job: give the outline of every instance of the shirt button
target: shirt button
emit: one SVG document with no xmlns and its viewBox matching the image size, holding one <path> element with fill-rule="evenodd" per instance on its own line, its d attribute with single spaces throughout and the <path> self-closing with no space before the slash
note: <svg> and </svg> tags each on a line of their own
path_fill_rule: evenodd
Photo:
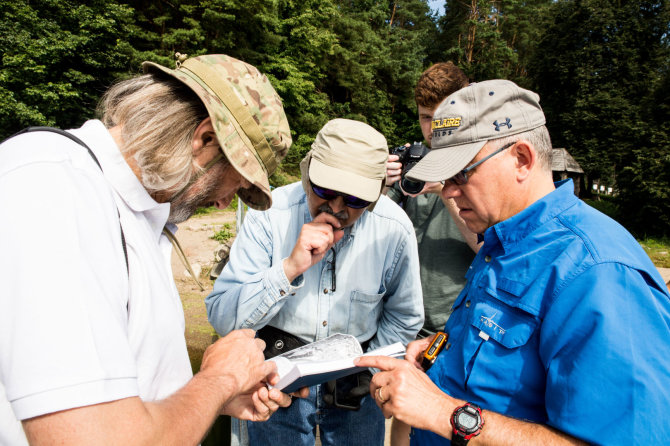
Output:
<svg viewBox="0 0 670 446">
<path fill-rule="evenodd" d="M 471 301 L 469 300 L 467 300 L 465 304 L 466 307 L 469 308 L 471 304 Z"/>
<path fill-rule="evenodd" d="M 284 290 L 280 290 L 280 296 L 284 296 L 286 294 Z"/>
<path fill-rule="evenodd" d="M 324 294 L 327 294 L 328 293 L 328 289 L 327 288 L 323 290 Z"/>
<path fill-rule="evenodd" d="M 450 349 L 451 345 L 450 343 L 447 343 L 445 347 L 445 351 Z"/>
<path fill-rule="evenodd" d="M 491 261 L 491 257 L 490 255 L 486 255 L 485 258 L 485 262 L 487 262 L 487 263 Z"/>
<path fill-rule="evenodd" d="M 324 320 L 322 323 L 322 324 L 324 327 L 327 326 L 327 321 Z"/>
</svg>

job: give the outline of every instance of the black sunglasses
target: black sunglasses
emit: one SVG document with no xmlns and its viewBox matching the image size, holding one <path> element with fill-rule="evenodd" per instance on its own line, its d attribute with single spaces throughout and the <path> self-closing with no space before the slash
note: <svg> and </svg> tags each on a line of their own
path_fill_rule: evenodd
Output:
<svg viewBox="0 0 670 446">
<path fill-rule="evenodd" d="M 363 200 L 357 197 L 329 189 L 321 187 L 315 184 L 310 181 L 312 189 L 317 196 L 322 199 L 329 201 L 334 199 L 339 196 L 343 197 L 344 204 L 348 207 L 355 209 L 360 209 L 369 206 L 371 202 Z"/>
<path fill-rule="evenodd" d="M 476 167 L 495 155 L 510 147 L 516 143 L 516 140 L 503 146 L 490 154 L 479 161 L 466 168 L 462 170 L 452 177 L 447 180 L 452 182 L 457 185 L 463 185 L 467 183 L 468 179 L 468 172 L 472 171 Z"/>
</svg>

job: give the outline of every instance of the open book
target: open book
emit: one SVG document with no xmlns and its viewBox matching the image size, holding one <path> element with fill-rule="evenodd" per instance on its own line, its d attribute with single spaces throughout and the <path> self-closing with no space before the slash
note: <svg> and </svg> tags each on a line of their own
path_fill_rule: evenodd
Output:
<svg viewBox="0 0 670 446">
<path fill-rule="evenodd" d="M 286 393 L 292 392 L 301 388 L 319 384 L 359 372 L 365 369 L 354 365 L 353 360 L 360 356 L 378 356 L 403 357 L 406 349 L 400 342 L 375 349 L 364 354 L 360 344 L 354 336 L 346 334 L 334 334 L 325 339 L 308 344 L 267 360 L 276 362 L 280 379 L 274 387 Z"/>
</svg>

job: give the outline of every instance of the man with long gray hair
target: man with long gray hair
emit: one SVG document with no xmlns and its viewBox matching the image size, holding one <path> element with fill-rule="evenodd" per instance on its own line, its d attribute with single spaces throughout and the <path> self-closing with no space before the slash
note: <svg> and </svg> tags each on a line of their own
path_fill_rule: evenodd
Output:
<svg viewBox="0 0 670 446">
<path fill-rule="evenodd" d="M 274 367 L 263 360 L 264 343 L 250 330 L 238 330 L 212 344 L 205 352 L 200 371 L 193 377 L 184 339 L 184 315 L 170 269 L 170 243 L 163 231 L 190 217 L 201 206 L 227 207 L 236 193 L 252 208 L 264 209 L 272 205 L 268 177 L 290 148 L 291 136 L 282 103 L 266 77 L 252 66 L 222 54 L 179 59 L 175 70 L 145 61 L 144 74 L 116 84 L 105 94 L 100 104 L 101 120 L 90 120 L 80 128 L 65 132 L 44 128 L 19 134 L 0 145 L 0 208 L 4 210 L 0 231 L 0 444 L 197 444 L 220 413 L 255 421 L 266 420 L 278 407 L 290 404 L 289 396 L 265 386 L 276 379 Z M 36 280 L 32 263 L 36 252 L 45 266 Z"/>
</svg>

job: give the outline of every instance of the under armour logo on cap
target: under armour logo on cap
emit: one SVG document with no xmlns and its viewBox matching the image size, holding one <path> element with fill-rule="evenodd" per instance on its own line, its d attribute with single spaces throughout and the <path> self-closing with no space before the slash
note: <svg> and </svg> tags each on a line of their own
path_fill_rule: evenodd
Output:
<svg viewBox="0 0 670 446">
<path fill-rule="evenodd" d="M 494 121 L 493 124 L 495 127 L 495 131 L 500 131 L 500 127 L 502 126 L 506 126 L 509 129 L 513 128 L 512 127 L 510 120 L 510 118 L 508 117 L 505 122 L 499 123 L 498 120 Z"/>
<path fill-rule="evenodd" d="M 441 102 L 435 110 L 432 121 L 432 150 L 406 174 L 409 178 L 422 181 L 439 181 L 450 178 L 464 168 L 477 154 L 488 141 L 523 133 L 544 125 L 546 121 L 544 114 L 539 104 L 539 96 L 533 92 L 522 88 L 508 80 L 497 79 L 472 84 L 455 92 Z"/>
</svg>

